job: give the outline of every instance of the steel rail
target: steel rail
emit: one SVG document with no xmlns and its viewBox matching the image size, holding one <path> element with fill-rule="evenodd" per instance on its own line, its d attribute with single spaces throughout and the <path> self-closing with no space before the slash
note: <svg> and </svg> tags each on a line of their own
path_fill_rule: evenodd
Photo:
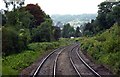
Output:
<svg viewBox="0 0 120 77">
<path fill-rule="evenodd" d="M 77 55 L 84 65 L 91 71 L 92 71 L 95 76 L 100 77 L 101 77 L 99 73 L 96 72 L 93 68 L 89 66 L 79 54 L 78 51 L 79 51 L 78 48 L 76 52 L 77 54 Z"/>
<path fill-rule="evenodd" d="M 79 46 L 78 45 L 74 47 L 73 47 L 70 52 L 69 54 L 69 58 L 72 65 L 79 77 L 83 77 L 82 76 L 77 68 L 74 63 L 70 55 L 71 55 L 71 53 L 75 47 Z"/>
<path fill-rule="evenodd" d="M 39 71 L 42 67 L 42 66 L 49 57 L 55 52 L 59 49 L 61 49 L 59 48 L 57 49 L 56 49 L 46 56 L 39 65 L 31 77 L 36 77 Z"/>
<path fill-rule="evenodd" d="M 65 48 L 61 50 L 57 55 L 54 62 L 53 73 L 53 77 L 56 77 L 56 70 L 58 57 L 59 57 L 63 50 L 65 50 Z"/>
</svg>

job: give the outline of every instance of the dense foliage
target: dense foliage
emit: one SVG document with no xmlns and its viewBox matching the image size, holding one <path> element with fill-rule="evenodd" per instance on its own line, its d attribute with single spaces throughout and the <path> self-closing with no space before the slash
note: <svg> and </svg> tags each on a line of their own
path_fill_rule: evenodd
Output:
<svg viewBox="0 0 120 77">
<path fill-rule="evenodd" d="M 14 8 L 14 10 L 10 11 L 6 10 L 4 14 L 2 14 L 2 20 L 3 22 L 2 27 L 3 25 L 2 30 L 3 28 L 2 33 L 3 35 L 2 39 L 3 37 L 2 44 L 3 48 L 2 52 L 3 50 L 3 55 L 7 55 L 20 52 L 23 50 L 27 49 L 27 45 L 30 43 L 35 42 L 48 42 L 52 41 L 57 40 L 60 38 L 60 35 L 56 35 L 56 31 L 57 32 L 60 34 L 61 31 L 53 27 L 52 24 L 53 24 L 51 18 L 42 11 L 39 5 L 37 4 L 28 4 L 27 6 L 23 7 L 22 6 L 18 8 Z"/>
<path fill-rule="evenodd" d="M 34 43 L 28 44 L 28 50 L 26 50 L 18 54 L 13 54 L 2 58 L 2 65 L 3 63 L 2 68 L 2 74 L 5 75 L 18 75 L 21 71 L 22 70 L 27 67 L 31 65 L 34 61 L 47 52 L 47 53 L 51 51 L 56 48 L 60 47 L 61 46 L 65 46 L 70 44 L 71 42 L 72 44 L 71 40 L 67 39 L 60 39 L 59 41 L 55 42 L 48 42 L 38 43 Z"/>
<path fill-rule="evenodd" d="M 33 15 L 35 20 L 34 21 L 34 25 L 36 26 L 37 25 L 38 26 L 43 22 L 46 20 L 44 19 L 46 15 L 44 12 L 44 10 L 43 12 L 38 4 L 34 5 L 35 4 L 29 4 L 24 8 L 27 10 Z"/>
<path fill-rule="evenodd" d="M 120 2 L 103 2 L 97 7 L 99 7 L 98 14 L 95 20 L 91 20 L 91 22 L 86 23 L 85 26 L 81 26 L 83 27 L 83 32 L 82 32 L 85 37 L 81 38 L 80 39 L 81 46 L 82 50 L 86 51 L 86 53 L 93 57 L 94 60 L 99 63 L 105 65 L 112 70 L 114 74 L 116 74 L 120 75 L 120 57 L 119 59 L 120 53 Z"/>
<path fill-rule="evenodd" d="M 4 55 L 6 55 L 16 52 L 18 52 L 26 48 L 27 44 L 30 40 L 31 39 L 30 36 L 29 25 L 31 21 L 31 19 L 29 18 L 33 17 L 30 13 L 26 11 L 21 11 L 18 10 L 14 11 L 13 13 L 13 11 L 5 13 L 6 17 L 6 23 L 3 25 L 2 30 L 2 42 L 3 50 L 2 50 Z M 12 50 L 12 52 L 8 52 L 11 50 Z"/>
<path fill-rule="evenodd" d="M 75 27 L 73 27 L 68 23 L 69 24 L 65 24 L 62 31 L 62 37 L 66 38 L 75 37 L 80 37 L 81 36 L 80 27 L 77 27 L 76 30 L 73 28 Z"/>
<path fill-rule="evenodd" d="M 108 65 L 109 68 L 112 69 L 115 74 L 120 74 L 120 57 L 119 59 L 120 53 L 120 6 L 120 2 L 103 2 L 97 7 L 99 7 L 98 14 L 95 20 L 91 20 L 91 22 L 86 23 L 81 34 L 80 27 L 78 27 L 75 29 L 68 24 L 65 24 L 62 31 L 62 33 L 60 27 L 54 27 L 51 19 L 48 14 L 47 16 L 45 13 L 38 5 L 39 4 L 28 4 L 27 6 L 23 7 L 21 6 L 25 3 L 24 2 L 20 2 L 18 7 L 14 6 L 16 5 L 12 3 L 6 3 L 6 7 L 9 9 L 8 5 L 12 4 L 13 6 L 13 10 L 11 11 L 6 10 L 4 14 L 2 14 L 2 23 L 3 21 L 2 28 L 2 41 L 3 61 L 3 74 L 16 74 L 22 70 L 24 68 L 28 66 L 33 62 L 41 55 L 46 51 L 51 49 L 56 48 L 62 45 L 67 45 L 71 43 L 72 43 L 72 38 L 71 40 L 67 39 L 67 40 L 62 39 L 62 42 L 58 39 L 62 36 L 63 38 L 78 37 L 82 36 L 83 35 L 88 37 L 85 37 L 79 38 L 81 44 L 81 48 L 87 52 L 90 55 L 99 63 L 103 64 Z M 54 40 L 59 40 L 58 42 L 53 42 L 51 41 L 56 41 Z M 18 54 L 12 54 L 14 53 L 20 53 Z M 93 36 L 94 37 L 89 37 L 89 36 Z"/>
<path fill-rule="evenodd" d="M 116 74 L 120 74 L 120 67 L 119 69 L 120 65 L 120 57 L 119 59 L 120 55 L 120 26 L 119 26 L 115 24 L 114 26 L 109 29 L 106 30 L 106 31 L 101 34 L 99 34 L 95 36 L 90 38 L 91 37 L 85 37 L 80 39 L 81 44 L 81 48 L 86 51 L 87 51 L 87 53 L 93 57 L 97 62 L 101 64 L 108 65 L 109 68 Z"/>
<path fill-rule="evenodd" d="M 106 30 L 107 29 L 108 29 L 113 26 L 114 23 L 118 23 L 119 26 L 120 24 L 120 2 L 103 2 L 99 5 L 97 6 L 99 7 L 98 14 L 95 20 L 91 20 L 91 22 L 86 23 L 84 27 L 83 34 L 83 35 L 88 36 L 92 36 L 98 33 Z"/>
</svg>

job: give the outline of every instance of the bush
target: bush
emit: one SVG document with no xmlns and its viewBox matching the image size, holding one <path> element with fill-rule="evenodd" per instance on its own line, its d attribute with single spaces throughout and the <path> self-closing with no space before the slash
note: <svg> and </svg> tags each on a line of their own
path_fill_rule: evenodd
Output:
<svg viewBox="0 0 120 77">
<path fill-rule="evenodd" d="M 56 48 L 59 46 L 60 46 L 58 42 L 45 42 L 41 43 L 32 43 L 28 45 L 28 49 L 35 51 L 48 50 Z"/>
<path fill-rule="evenodd" d="M 94 39 L 100 42 L 102 42 L 106 41 L 105 37 L 103 36 L 96 36 L 96 39 Z"/>
<path fill-rule="evenodd" d="M 3 58 L 2 65 L 3 63 L 2 67 L 3 71 L 2 69 L 2 74 L 5 75 L 18 75 L 21 71 L 22 70 L 28 66 L 30 66 L 32 62 L 33 63 L 37 58 L 38 60 L 38 56 L 39 57 L 49 50 L 52 50 L 61 46 L 65 46 L 65 44 L 67 44 L 67 45 L 69 44 L 64 42 L 68 42 L 64 40 L 66 40 L 67 39 L 63 39 L 58 42 L 48 42 L 36 43 L 32 43 L 28 45 L 28 49 L 30 49 L 17 54 L 13 54 L 8 56 L 3 57 L 2 60 Z M 70 41 L 69 43 L 70 44 Z"/>
<path fill-rule="evenodd" d="M 34 61 L 35 61 L 36 57 L 37 59 L 41 53 L 41 52 L 26 51 L 25 51 L 24 52 L 17 54 L 11 55 L 3 58 L 3 60 L 2 64 L 3 64 L 2 68 L 3 70 L 2 71 L 3 75 L 17 75 L 19 71 L 28 66 Z"/>
<path fill-rule="evenodd" d="M 17 32 L 13 29 L 9 28 L 3 28 L 2 31 L 2 50 L 3 54 L 7 55 L 13 53 L 18 50 L 19 46 L 18 48 L 18 36 Z"/>
<path fill-rule="evenodd" d="M 27 35 L 24 33 L 19 33 L 19 31 L 15 31 L 17 30 L 12 27 L 3 27 L 2 30 L 2 49 L 3 55 L 7 55 L 20 52 L 21 51 L 24 49 L 26 49 L 28 41 L 29 41 L 28 38 L 29 35 Z"/>
<path fill-rule="evenodd" d="M 120 72 L 120 57 L 119 59 L 120 53 L 120 26 L 119 26 L 115 24 L 115 25 L 101 34 L 95 36 L 90 38 L 88 37 L 84 37 L 78 40 L 81 42 L 81 48 L 88 51 L 86 52 L 91 55 L 93 58 L 94 59 L 99 63 L 104 64 L 109 66 L 115 74 L 119 74 Z"/>
</svg>

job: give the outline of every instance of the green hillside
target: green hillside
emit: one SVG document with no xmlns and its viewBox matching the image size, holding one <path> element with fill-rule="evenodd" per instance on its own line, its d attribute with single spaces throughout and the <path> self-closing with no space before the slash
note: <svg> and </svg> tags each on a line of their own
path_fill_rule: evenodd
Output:
<svg viewBox="0 0 120 77">
<path fill-rule="evenodd" d="M 105 65 L 113 71 L 113 73 L 118 74 L 120 74 L 120 26 L 119 26 L 115 24 L 116 25 L 114 25 L 109 29 L 108 29 L 104 32 L 101 34 L 97 34 L 96 36 L 92 37 L 83 37 L 79 39 L 81 43 L 81 48 L 84 50 L 93 57 L 93 59 L 97 61 L 97 62 Z"/>
</svg>

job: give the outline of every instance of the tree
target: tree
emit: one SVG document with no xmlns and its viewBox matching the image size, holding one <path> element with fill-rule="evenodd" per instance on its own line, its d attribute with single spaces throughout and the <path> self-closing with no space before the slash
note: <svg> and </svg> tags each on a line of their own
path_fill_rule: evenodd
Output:
<svg viewBox="0 0 120 77">
<path fill-rule="evenodd" d="M 12 52 L 18 49 L 17 47 L 18 43 L 18 34 L 13 30 L 9 28 L 10 29 L 6 28 L 2 28 L 2 51 L 4 55 L 12 53 L 10 51 L 11 49 Z"/>
<path fill-rule="evenodd" d="M 40 25 L 41 23 L 45 21 L 45 19 L 44 19 L 46 16 L 44 12 L 43 12 L 38 4 L 34 5 L 35 4 L 29 4 L 25 7 L 26 9 L 26 10 L 30 12 L 34 17 L 35 19 L 35 24 L 34 22 L 35 27 Z M 48 16 L 47 16 L 48 18 L 50 17 Z"/>
<path fill-rule="evenodd" d="M 0 14 L 2 15 L 1 19 L 2 17 L 2 25 L 3 27 L 6 23 L 6 18 L 4 14 Z"/>
<path fill-rule="evenodd" d="M 103 2 L 99 5 L 98 6 L 99 8 L 98 13 L 101 14 L 108 14 L 106 13 L 111 12 L 112 8 L 112 6 L 115 4 L 112 2 Z"/>
<path fill-rule="evenodd" d="M 118 13 L 120 12 L 118 11 L 115 13 L 115 9 L 116 8 L 117 11 L 118 9 L 119 11 L 119 8 L 117 8 L 116 7 L 116 6 L 120 6 L 119 4 L 120 2 L 103 2 L 99 5 L 97 6 L 99 7 L 97 19 L 99 23 L 100 26 L 104 29 L 108 29 L 114 24 L 116 20 L 114 16 L 115 15 L 117 15 L 118 15 L 118 16 L 117 16 L 118 18 L 117 19 L 119 22 L 119 14 Z"/>
<path fill-rule="evenodd" d="M 64 25 L 62 32 L 63 30 L 62 35 L 64 38 L 68 38 L 69 37 L 68 33 L 69 35 L 69 30 L 70 24 L 65 24 L 67 25 Z"/>
<path fill-rule="evenodd" d="M 107 28 L 106 15 L 107 14 L 98 14 L 97 18 L 98 22 L 102 29 Z"/>
<path fill-rule="evenodd" d="M 75 37 L 75 31 L 74 27 L 69 26 L 71 27 L 69 29 L 69 35 L 68 33 L 69 37 Z"/>
<path fill-rule="evenodd" d="M 53 31 L 55 40 L 58 40 L 61 36 L 61 32 L 60 27 L 57 27 L 55 25 Z"/>
<path fill-rule="evenodd" d="M 80 37 L 81 36 L 80 27 L 77 27 L 75 33 L 75 37 Z"/>
<path fill-rule="evenodd" d="M 32 19 L 33 17 L 29 12 L 24 10 L 25 11 L 23 11 L 18 10 L 14 12 L 12 11 L 6 13 L 6 17 L 7 21 L 6 19 L 6 25 L 4 26 L 12 26 L 19 30 L 19 29 L 28 28 L 29 28 L 30 24 L 32 21 L 31 17 Z"/>
<path fill-rule="evenodd" d="M 106 29 L 109 29 L 115 22 L 115 18 L 112 12 L 108 13 L 106 16 L 106 20 L 107 24 Z"/>
<path fill-rule="evenodd" d="M 25 7 L 17 8 L 15 6 L 16 6 L 17 3 L 13 4 L 14 5 L 15 5 L 14 11 L 13 10 L 11 11 L 4 11 L 6 12 L 2 15 L 2 19 L 1 19 L 3 22 L 2 31 L 3 41 L 2 39 L 3 45 L 3 54 L 8 55 L 13 53 L 20 52 L 25 49 L 27 48 L 28 43 L 33 42 L 49 42 L 54 38 L 50 38 L 53 36 L 52 29 L 52 21 L 49 15 L 46 15 L 36 3 L 36 5 L 32 4 Z M 55 33 L 59 32 L 59 28 L 55 29 Z M 12 1 L 14 0 L 10 0 L 8 1 Z M 58 39 L 58 37 L 55 38 Z M 8 7 L 8 2 L 7 5 Z M 20 5 L 22 5 L 21 3 Z M 56 37 L 56 34 L 55 35 Z"/>
<path fill-rule="evenodd" d="M 94 21 L 88 23 L 87 22 L 83 28 L 83 35 L 92 36 L 105 30 L 108 29 L 113 26 L 113 25 L 116 21 L 119 25 L 120 23 L 120 2 L 102 2 L 99 6 L 98 4 L 99 10 L 98 11 L 98 15 Z"/>
<path fill-rule="evenodd" d="M 74 32 L 75 32 L 74 28 L 70 26 L 69 22 L 68 24 L 65 24 L 62 31 L 62 37 L 67 38 L 74 37 Z"/>
<path fill-rule="evenodd" d="M 32 40 L 34 42 L 49 42 L 53 39 L 51 39 L 52 29 L 52 20 L 49 19 L 45 21 L 46 22 L 41 23 L 41 25 L 36 28 L 33 29 L 33 33 Z"/>
<path fill-rule="evenodd" d="M 97 19 L 100 26 L 101 26 L 102 29 L 107 29 L 110 28 L 113 21 L 112 20 L 110 20 L 112 16 L 110 16 L 110 14 L 108 15 L 108 13 L 110 13 L 112 11 L 112 8 L 114 4 L 114 2 L 102 2 L 100 5 L 97 6 L 99 7 L 99 10 L 98 10 L 98 16 L 97 16 Z M 110 24 L 107 23 L 110 22 Z M 109 19 L 110 18 L 110 19 Z M 109 19 L 109 20 L 108 19 Z"/>
<path fill-rule="evenodd" d="M 49 42 L 51 41 L 51 25 L 52 27 L 51 23 L 52 25 L 51 21 L 48 20 L 48 21 L 43 22 L 40 27 L 40 33 L 41 41 L 44 42 L 44 41 Z"/>
<path fill-rule="evenodd" d="M 113 7 L 113 11 L 112 12 L 115 20 L 118 24 L 119 26 L 120 24 L 120 5 Z"/>
</svg>

